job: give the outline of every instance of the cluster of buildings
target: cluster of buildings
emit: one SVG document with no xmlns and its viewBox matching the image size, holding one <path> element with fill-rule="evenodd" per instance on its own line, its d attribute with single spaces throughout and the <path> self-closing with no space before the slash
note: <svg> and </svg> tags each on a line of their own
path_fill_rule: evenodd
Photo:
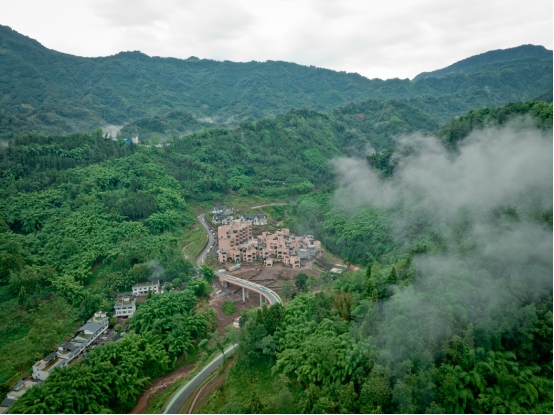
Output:
<svg viewBox="0 0 554 415">
<path fill-rule="evenodd" d="M 59 345 L 56 350 L 45 357 L 35 362 L 32 368 L 32 378 L 20 380 L 0 404 L 0 414 L 7 414 L 14 402 L 32 387 L 40 385 L 56 368 L 67 366 L 85 351 L 100 336 L 107 333 L 109 324 L 109 317 L 107 312 L 98 311 L 81 327 L 77 331 L 72 339 Z M 155 294 L 163 293 L 163 287 L 158 280 L 149 282 L 139 283 L 132 286 L 132 292 L 118 295 L 115 306 L 114 317 L 131 317 L 136 310 L 136 297 L 147 296 L 149 291 Z"/>
<path fill-rule="evenodd" d="M 20 380 L 14 387 L 7 395 L 5 399 L 0 403 L 0 414 L 7 414 L 10 408 L 16 400 L 20 398 L 27 390 L 35 386 L 39 386 L 42 382 L 41 380 L 34 380 L 28 379 L 26 380 Z"/>
<path fill-rule="evenodd" d="M 100 311 L 94 314 L 85 325 L 78 329 L 75 336 L 69 341 L 58 346 L 57 350 L 40 360 L 34 363 L 33 368 L 32 378 L 36 380 L 45 380 L 55 368 L 66 366 L 82 353 L 86 350 L 86 348 L 102 334 L 107 332 L 109 322 L 109 318 L 107 313 Z"/>
<path fill-rule="evenodd" d="M 123 317 L 127 318 L 132 316 L 136 310 L 136 305 L 137 297 L 147 296 L 149 291 L 150 291 L 154 294 L 164 293 L 164 289 L 159 280 L 151 281 L 139 283 L 132 286 L 132 292 L 118 294 L 114 308 L 115 310 L 114 317 Z"/>
<path fill-rule="evenodd" d="M 218 225 L 226 225 L 230 224 L 233 220 L 240 219 L 244 221 L 251 221 L 253 225 L 260 226 L 267 225 L 267 214 L 243 214 L 232 216 L 233 209 L 229 208 L 225 206 L 214 206 L 210 208 L 210 212 L 213 216 L 212 217 L 212 223 Z"/>
<path fill-rule="evenodd" d="M 273 266 L 275 262 L 281 262 L 286 266 L 294 268 L 300 268 L 302 260 L 310 260 L 316 257 L 321 251 L 321 241 L 314 240 L 312 235 L 297 236 L 290 234 L 289 229 L 284 228 L 275 232 L 264 232 L 255 238 L 252 234 L 252 221 L 239 218 L 230 222 L 230 224 L 218 227 L 218 257 L 220 264 L 228 262 L 252 262 L 256 260 L 262 260 L 264 264 L 269 267 Z"/>
</svg>

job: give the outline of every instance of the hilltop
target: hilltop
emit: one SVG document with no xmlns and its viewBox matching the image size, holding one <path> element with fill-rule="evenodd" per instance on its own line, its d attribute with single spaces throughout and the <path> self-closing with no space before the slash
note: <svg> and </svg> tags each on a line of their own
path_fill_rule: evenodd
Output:
<svg viewBox="0 0 554 415">
<path fill-rule="evenodd" d="M 0 102 L 0 122 L 3 126 L 2 139 L 11 138 L 18 134 L 33 132 L 59 134 L 89 130 L 109 124 L 122 125 L 142 118 L 165 114 L 178 110 L 186 111 L 197 120 L 231 125 L 282 114 L 293 108 L 305 108 L 326 112 L 336 107 L 369 99 L 399 99 L 419 108 L 441 125 L 455 115 L 461 115 L 474 108 L 503 105 L 508 102 L 529 100 L 552 88 L 552 52 L 544 50 L 540 59 L 519 53 L 517 60 L 491 62 L 473 71 L 439 78 L 430 77 L 413 82 L 407 79 L 369 79 L 355 73 L 340 72 L 282 61 L 252 62 L 244 63 L 193 58 L 183 59 L 151 57 L 139 52 L 122 52 L 112 56 L 92 58 L 79 57 L 54 51 L 6 26 L 0 26 L 0 86 L 3 92 Z"/>
</svg>

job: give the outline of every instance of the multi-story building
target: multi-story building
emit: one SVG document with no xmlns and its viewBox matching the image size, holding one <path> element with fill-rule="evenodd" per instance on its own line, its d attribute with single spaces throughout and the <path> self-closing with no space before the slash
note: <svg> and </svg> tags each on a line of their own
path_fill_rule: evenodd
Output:
<svg viewBox="0 0 554 415">
<path fill-rule="evenodd" d="M 132 294 L 135 296 L 146 296 L 148 293 L 148 291 L 152 291 L 153 295 L 154 294 L 164 293 L 162 284 L 161 286 L 159 279 L 155 281 L 142 282 L 132 286 Z"/>
<path fill-rule="evenodd" d="M 136 298 L 132 296 L 125 295 L 117 298 L 114 308 L 116 317 L 131 317 L 136 310 Z"/>
<path fill-rule="evenodd" d="M 237 262 L 251 262 L 257 259 L 263 260 L 265 266 L 273 266 L 276 261 L 282 262 L 286 266 L 294 268 L 300 268 L 302 260 L 308 260 L 314 258 L 321 249 L 321 243 L 313 239 L 313 235 L 306 235 L 299 237 L 290 234 L 289 229 L 284 229 L 273 232 L 264 232 L 255 238 L 252 237 L 252 223 L 241 218 L 226 226 L 219 226 L 218 231 L 218 243 L 219 247 L 218 254 L 219 262 L 222 264 L 228 261 Z"/>
<path fill-rule="evenodd" d="M 93 317 L 90 318 L 86 324 L 78 329 L 75 336 L 69 341 L 58 346 L 57 350 L 34 364 L 32 378 L 38 380 L 45 380 L 56 367 L 61 367 L 66 366 L 79 355 L 108 328 L 109 320 L 107 313 L 100 311 L 95 313 Z"/>
</svg>

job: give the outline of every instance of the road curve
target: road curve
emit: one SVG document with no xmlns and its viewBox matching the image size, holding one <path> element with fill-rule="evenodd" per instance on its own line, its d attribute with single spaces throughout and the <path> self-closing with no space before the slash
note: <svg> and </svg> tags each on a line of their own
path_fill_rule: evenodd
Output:
<svg viewBox="0 0 554 415">
<path fill-rule="evenodd" d="M 282 303 L 281 298 L 273 291 L 268 288 L 258 284 L 242 279 L 235 277 L 230 276 L 224 273 L 218 274 L 220 281 L 224 281 L 241 287 L 246 288 L 259 294 L 265 297 L 271 305 L 278 303 Z"/>
<path fill-rule="evenodd" d="M 205 220 L 204 213 L 201 213 L 198 217 L 199 221 L 205 229 L 208 236 L 208 243 L 204 248 L 198 255 L 195 262 L 196 265 L 199 269 L 202 265 L 202 260 L 205 260 L 207 255 L 211 248 L 215 244 L 215 238 Z"/>
<path fill-rule="evenodd" d="M 180 409 L 193 391 L 223 362 L 225 358 L 233 354 L 238 347 L 238 344 L 234 344 L 225 349 L 224 353 L 220 354 L 215 358 L 196 375 L 176 392 L 163 411 L 164 414 L 178 414 Z"/>
<path fill-rule="evenodd" d="M 188 382 L 175 392 L 163 412 L 165 414 L 177 414 L 192 392 L 223 362 L 225 358 L 233 354 L 238 347 L 238 344 L 233 344 L 223 351 L 224 352 L 215 357 L 213 360 Z M 271 305 L 282 302 L 281 298 L 273 291 L 268 288 L 258 284 L 245 280 L 236 277 L 232 277 L 222 273 L 217 275 L 221 281 L 225 281 L 238 286 L 243 287 L 256 292 L 264 296 Z M 209 240 L 207 245 L 197 258 L 196 265 L 200 268 L 202 259 L 205 259 L 206 255 L 215 239 L 206 223 L 204 219 L 204 214 L 200 214 L 198 218 L 206 230 Z"/>
</svg>

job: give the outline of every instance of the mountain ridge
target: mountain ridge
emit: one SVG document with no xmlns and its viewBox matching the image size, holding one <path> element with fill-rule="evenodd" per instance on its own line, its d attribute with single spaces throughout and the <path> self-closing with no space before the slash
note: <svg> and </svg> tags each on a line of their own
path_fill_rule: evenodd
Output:
<svg viewBox="0 0 554 415">
<path fill-rule="evenodd" d="M 121 125 L 143 118 L 166 114 L 178 110 L 186 111 L 198 120 L 208 119 L 221 124 L 233 124 L 276 116 L 294 108 L 308 108 L 320 111 L 330 111 L 334 108 L 371 99 L 401 99 L 423 110 L 441 124 L 474 108 L 503 105 L 509 102 L 529 100 L 552 88 L 552 62 L 533 59 L 497 63 L 478 72 L 459 74 L 438 78 L 427 78 L 414 82 L 407 79 L 368 79 L 356 73 L 349 73 L 279 61 L 245 62 L 217 61 L 192 57 L 186 59 L 151 57 L 141 52 L 123 52 L 107 57 L 88 58 L 69 55 L 48 49 L 35 40 L 20 34 L 6 26 L 0 26 L 0 88 L 4 92 L 0 98 L 0 125 L 4 126 L 1 138 L 7 139 L 29 132 L 60 134 L 91 130 L 106 125 Z"/>
<path fill-rule="evenodd" d="M 437 70 L 426 72 L 422 72 L 414 77 L 412 80 L 415 81 L 431 77 L 439 78 L 453 74 L 465 72 L 487 64 L 504 62 L 532 58 L 536 58 L 540 60 L 552 60 L 552 50 L 547 49 L 543 46 L 539 45 L 526 44 L 511 48 L 494 50 L 475 55 L 461 60 L 443 68 Z"/>
</svg>

